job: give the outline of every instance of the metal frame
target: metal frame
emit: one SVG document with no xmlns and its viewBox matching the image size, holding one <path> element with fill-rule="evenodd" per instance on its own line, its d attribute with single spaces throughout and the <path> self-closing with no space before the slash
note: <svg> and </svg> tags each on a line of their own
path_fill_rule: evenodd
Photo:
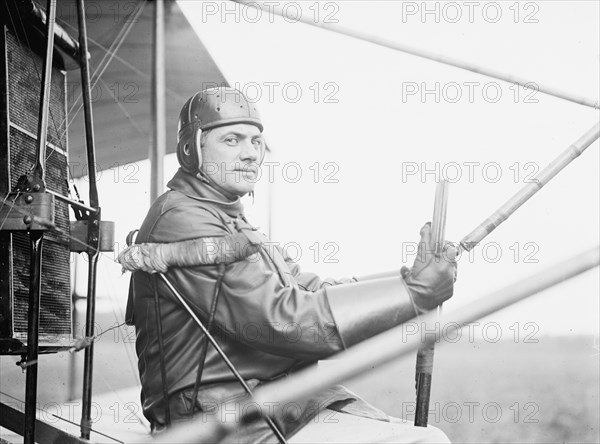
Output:
<svg viewBox="0 0 600 444">
<path fill-rule="evenodd" d="M 93 125 L 93 116 L 90 91 L 90 72 L 88 55 L 87 32 L 85 17 L 84 0 L 77 0 L 77 11 L 79 26 L 79 60 L 81 71 L 85 129 L 89 184 L 89 196 L 90 206 L 95 209 L 95 213 L 88 213 L 87 218 L 88 222 L 87 251 L 89 260 L 85 333 L 87 337 L 94 337 L 97 265 L 100 251 L 99 247 L 100 233 L 101 210 L 99 204 L 96 173 L 95 148 Z M 89 439 L 91 430 L 91 408 L 93 373 L 93 361 L 94 345 L 92 341 L 84 352 L 83 395 L 82 403 L 81 434 L 82 439 Z"/>
<path fill-rule="evenodd" d="M 35 442 L 37 383 L 39 331 L 39 310 L 41 287 L 41 274 L 43 239 L 43 231 L 30 231 L 30 278 L 28 316 L 27 349 L 26 357 L 28 365 L 26 372 L 25 412 L 23 436 L 26 444 Z M 49 106 L 49 100 L 48 96 L 52 70 L 54 45 L 54 28 L 56 9 L 56 0 L 47 0 L 46 39 L 46 53 L 43 62 L 43 75 L 40 99 L 38 130 L 38 143 L 36 149 L 36 162 L 32 176 L 32 190 L 45 192 L 45 160 Z"/>
<path fill-rule="evenodd" d="M 87 224 L 86 252 L 89 258 L 86 323 L 86 336 L 92 337 L 94 333 L 97 263 L 100 251 L 100 237 L 101 211 L 99 206 L 95 165 L 95 154 L 92 111 L 91 104 L 87 39 L 83 0 L 77 0 L 79 24 L 79 47 L 70 38 L 55 22 L 57 0 L 47 0 L 46 12 L 32 5 L 32 9 L 26 11 L 32 21 L 31 26 L 38 29 L 41 23 L 45 25 L 46 49 L 43 64 L 43 75 L 40 99 L 39 117 L 35 165 L 31 173 L 20 181 L 21 190 L 39 194 L 44 197 L 49 196 L 52 210 L 55 197 L 82 212 L 82 218 Z M 78 56 L 81 69 L 86 143 L 90 186 L 88 206 L 46 189 L 45 182 L 45 167 L 49 102 L 48 96 L 55 45 L 54 35 L 57 35 L 57 45 L 71 57 Z M 23 366 L 27 372 L 26 376 L 25 413 L 20 412 L 0 403 L 2 418 L 1 424 L 13 431 L 23 433 L 24 443 L 45 442 L 84 442 L 89 439 L 91 428 L 91 407 L 93 364 L 93 343 L 85 349 L 83 392 L 83 407 L 81 423 L 81 440 L 36 419 L 37 383 L 37 365 L 39 349 L 39 313 L 43 240 L 43 232 L 53 227 L 53 213 L 42 217 L 35 215 L 22 217 L 24 225 L 12 229 L 29 230 L 31 254 L 28 317 L 27 350 L 23 357 Z M 7 116 L 2 116 L 2 127 L 8 135 Z M 2 57 L 2 70 L 6 75 L 6 60 Z M 16 343 L 14 353 L 23 352 L 22 348 Z M 23 9 L 28 5 L 15 3 L 17 8 Z M 62 349 L 50 347 L 45 351 L 50 352 Z M 3 100 L 6 101 L 5 85 L 3 85 Z M 36 432 L 36 425 L 41 428 Z"/>
</svg>

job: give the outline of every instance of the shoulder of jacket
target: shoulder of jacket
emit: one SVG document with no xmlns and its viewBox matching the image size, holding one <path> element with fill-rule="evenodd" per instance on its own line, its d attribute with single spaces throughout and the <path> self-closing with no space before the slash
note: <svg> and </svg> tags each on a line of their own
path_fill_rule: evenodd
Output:
<svg viewBox="0 0 600 444">
<path fill-rule="evenodd" d="M 210 203 L 191 198 L 178 191 L 169 191 L 159 197 L 152 205 L 140 229 L 136 242 L 165 242 L 183 240 L 197 237 L 210 236 L 217 236 L 230 232 L 227 215 Z"/>
<path fill-rule="evenodd" d="M 172 190 L 164 194 L 164 199 L 161 205 L 161 215 L 163 215 L 174 210 L 178 210 L 202 213 L 206 213 L 222 220 L 225 213 L 215 205 L 203 200 L 195 199 L 177 190 Z"/>
</svg>

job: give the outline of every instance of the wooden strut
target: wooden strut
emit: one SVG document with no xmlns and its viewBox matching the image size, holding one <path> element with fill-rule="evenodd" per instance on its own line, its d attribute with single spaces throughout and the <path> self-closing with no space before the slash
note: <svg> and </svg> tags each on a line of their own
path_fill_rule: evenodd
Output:
<svg viewBox="0 0 600 444">
<path fill-rule="evenodd" d="M 39 344 L 39 326 L 43 240 L 43 231 L 33 230 L 29 232 L 30 250 L 30 274 L 28 308 L 27 349 L 27 362 L 34 363 L 27 367 L 26 378 L 25 409 L 23 433 L 24 443 L 31 444 L 35 442 L 36 411 L 37 403 L 38 352 Z M 45 168 L 48 118 L 49 110 L 49 99 L 53 62 L 54 40 L 54 30 L 56 11 L 56 0 L 48 0 L 46 6 L 47 10 L 46 35 L 46 52 L 43 61 L 43 75 L 40 96 L 37 133 L 36 158 L 31 180 L 34 191 L 45 192 Z"/>
<path fill-rule="evenodd" d="M 316 21 L 306 16 L 294 17 L 294 22 L 298 21 L 306 24 L 388 48 L 430 60 L 518 85 L 524 88 L 539 92 L 575 103 L 596 109 L 600 109 L 600 101 L 573 94 L 556 88 L 545 85 L 514 75 L 481 66 L 452 57 L 397 42 L 393 40 L 333 23 L 328 23 Z M 230 0 L 236 3 L 249 7 L 253 7 L 271 14 L 275 13 L 285 18 L 289 19 L 282 7 L 277 6 L 279 2 L 266 2 L 262 4 L 252 0 Z"/>
<path fill-rule="evenodd" d="M 470 233 L 460 241 L 460 249 L 469 251 L 480 242 L 516 211 L 520 207 L 569 164 L 578 157 L 595 141 L 600 137 L 600 122 L 591 128 L 542 170 L 533 179 L 514 195 L 489 217 L 480 224 Z"/>
<path fill-rule="evenodd" d="M 151 174 L 150 187 L 150 204 L 163 193 L 164 159 L 166 152 L 166 75 L 165 52 L 165 33 L 164 0 L 155 0 L 154 4 L 153 23 L 152 42 L 153 46 L 152 57 L 151 96 L 151 132 L 149 148 L 149 154 Z"/>
<path fill-rule="evenodd" d="M 90 206 L 96 211 L 87 215 L 88 227 L 87 239 L 88 273 L 86 315 L 85 329 L 86 337 L 92 337 L 95 333 L 96 290 L 97 266 L 100 252 L 99 245 L 101 214 L 99 203 L 97 186 L 95 152 L 95 143 L 93 125 L 93 114 L 91 96 L 89 59 L 87 58 L 88 50 L 87 33 L 84 0 L 77 0 L 77 11 L 79 30 L 80 61 L 84 115 L 86 150 L 88 166 L 89 188 L 89 196 Z M 89 439 L 92 428 L 92 420 L 91 416 L 94 350 L 93 342 L 84 350 L 84 362 L 82 396 L 82 414 L 80 424 L 81 439 Z"/>
<path fill-rule="evenodd" d="M 430 397 L 435 346 L 435 342 L 431 341 L 422 344 L 417 353 L 415 378 L 416 386 L 416 408 L 414 426 L 427 427 Z M 443 179 L 438 184 L 436 188 L 433 217 L 432 218 L 432 238 L 436 260 L 445 260 L 442 258 L 445 239 L 445 231 L 449 182 Z M 441 315 L 441 304 L 436 311 Z"/>
<path fill-rule="evenodd" d="M 469 251 L 486 237 L 563 169 L 586 150 L 600 135 L 600 123 L 598 123 L 565 150 L 518 192 L 496 211 L 460 241 L 459 249 Z M 435 342 L 422 343 L 417 355 L 416 376 L 417 397 L 416 401 L 415 426 L 427 427 Z M 443 242 L 443 231 L 445 226 L 446 208 L 447 202 L 442 200 L 447 197 L 447 189 L 442 190 L 443 180 L 437 187 L 432 224 L 434 244 L 437 251 Z M 435 252 L 441 255 L 441 250 Z M 438 311 L 441 312 L 441 305 Z"/>
</svg>

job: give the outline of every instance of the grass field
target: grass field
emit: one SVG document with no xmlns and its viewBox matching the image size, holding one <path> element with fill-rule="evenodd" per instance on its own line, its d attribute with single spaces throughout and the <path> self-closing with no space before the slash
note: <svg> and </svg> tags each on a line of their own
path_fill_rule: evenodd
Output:
<svg viewBox="0 0 600 444">
<path fill-rule="evenodd" d="M 436 350 L 430 410 L 430 423 L 444 430 L 453 442 L 511 443 L 600 443 L 599 425 L 600 421 L 600 385 L 598 349 L 594 347 L 593 338 L 562 338 L 540 337 L 538 343 L 515 343 L 511 341 L 445 344 Z M 393 415 L 414 419 L 414 359 L 405 359 L 346 384 L 374 404 Z"/>
<path fill-rule="evenodd" d="M 538 343 L 516 343 L 509 340 L 492 343 L 481 340 L 476 342 L 463 341 L 439 346 L 436 351 L 430 414 L 430 423 L 439 427 L 456 443 L 471 443 L 596 443 L 600 442 L 599 426 L 600 420 L 600 377 L 598 348 L 591 337 L 570 338 L 541 336 Z M 414 408 L 414 358 L 407 358 L 377 369 L 360 378 L 350 381 L 346 385 L 372 403 L 390 414 L 412 420 Z M 110 337 L 106 335 L 98 342 L 95 353 L 94 394 L 100 394 L 136 384 L 135 363 L 131 361 L 132 343 L 128 344 L 130 355 L 125 354 L 122 336 Z M 70 354 L 43 356 L 40 361 L 39 403 L 65 402 L 68 395 L 68 373 Z M 15 357 L 1 357 L 0 391 L 23 400 L 25 375 L 14 365 Z M 75 396 L 79 397 L 81 392 L 79 379 Z M 81 356 L 77 356 L 78 364 L 81 368 Z"/>
</svg>

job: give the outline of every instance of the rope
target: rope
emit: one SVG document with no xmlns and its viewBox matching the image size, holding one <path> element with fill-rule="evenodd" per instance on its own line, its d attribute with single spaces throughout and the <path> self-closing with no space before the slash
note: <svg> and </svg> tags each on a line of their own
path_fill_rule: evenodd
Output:
<svg viewBox="0 0 600 444">
<path fill-rule="evenodd" d="M 128 61 L 119 56 L 115 53 L 113 58 L 121 63 L 132 71 L 137 75 L 147 80 L 151 79 L 150 75 L 142 71 L 133 65 Z M 166 88 L 167 93 L 178 101 L 183 103 L 188 99 L 180 95 L 175 91 L 169 88 Z M 96 40 L 88 36 L 88 41 L 92 43 L 98 47 L 98 48 L 106 53 L 109 52 L 109 48 L 107 48 Z M 62 26 L 68 27 L 75 31 L 78 31 L 74 26 L 67 22 L 59 18 L 58 19 Z"/>
<path fill-rule="evenodd" d="M 127 409 L 130 413 L 134 415 L 140 424 L 146 430 L 147 434 L 151 434 L 151 431 L 147 423 L 139 414 L 137 409 Z M 115 394 L 120 402 L 125 405 L 126 403 L 119 393 L 119 392 L 115 390 L 104 376 L 102 375 L 102 379 L 104 383 L 111 392 Z M 135 373 L 138 374 L 137 370 Z"/>
<path fill-rule="evenodd" d="M 122 444 L 125 444 L 125 442 L 106 434 L 98 431 L 90 427 L 90 431 L 94 432 L 95 433 L 108 438 Z M 81 425 L 74 422 L 62 417 L 55 414 L 51 414 L 53 416 L 75 426 L 79 426 Z"/>
<path fill-rule="evenodd" d="M 120 48 L 122 44 L 143 11 L 144 7 L 146 4 L 146 0 L 139 4 L 134 17 L 122 27 L 118 35 L 113 42 L 107 52 L 99 63 L 98 66 L 92 75 L 93 80 L 90 87 L 90 91 L 95 87 L 100 78 L 104 73 L 107 68 Z M 72 115 L 72 117 L 65 128 L 65 134 L 68 127 L 81 110 L 83 106 L 83 101 Z M 69 114 L 73 113 L 73 109 L 82 96 L 81 92 L 69 110 Z M 108 58 L 105 64 L 104 62 Z"/>
<path fill-rule="evenodd" d="M 131 115 L 123 105 L 120 100 L 116 97 L 114 93 L 102 78 L 98 78 L 102 84 L 111 94 L 116 103 L 119 108 L 123 113 L 130 123 L 138 132 L 142 136 L 146 137 L 147 135 L 142 129 L 136 122 Z"/>
<path fill-rule="evenodd" d="M 110 331 L 120 327 L 126 324 L 126 322 L 122 322 L 122 323 L 109 328 L 102 332 L 98 334 L 91 337 L 87 336 L 79 339 L 76 341 L 75 345 L 67 350 L 66 351 L 70 353 L 77 352 L 82 350 L 90 346 L 100 338 L 101 336 Z M 65 352 L 64 350 L 60 352 Z"/>
<path fill-rule="evenodd" d="M 7 202 L 7 200 L 6 200 L 10 194 L 10 191 L 7 195 L 3 201 L 1 208 L 6 204 L 10 207 L 5 217 L 0 225 L 0 229 L 1 231 L 12 210 L 16 208 L 14 204 L 16 200 L 19 196 L 21 192 L 22 191 L 18 190 L 12 202 Z M 25 213 L 18 209 L 17 210 L 17 211 L 23 214 L 25 214 Z"/>
<path fill-rule="evenodd" d="M 121 301 L 115 299 L 114 295 L 118 292 L 115 289 L 114 283 L 112 279 L 106 279 L 102 282 L 108 282 L 110 286 L 109 297 L 111 304 L 111 309 L 114 316 L 116 322 L 118 323 L 120 319 L 125 319 L 125 312 L 124 314 Z M 139 384 L 141 384 L 141 381 L 139 377 L 139 372 L 134 358 L 135 354 L 134 346 L 132 342 L 128 342 L 124 340 L 123 342 L 123 346 L 129 362 L 132 372 L 135 376 Z M 119 313 L 116 312 L 118 308 Z M 124 322 L 127 324 L 127 321 Z"/>
</svg>

